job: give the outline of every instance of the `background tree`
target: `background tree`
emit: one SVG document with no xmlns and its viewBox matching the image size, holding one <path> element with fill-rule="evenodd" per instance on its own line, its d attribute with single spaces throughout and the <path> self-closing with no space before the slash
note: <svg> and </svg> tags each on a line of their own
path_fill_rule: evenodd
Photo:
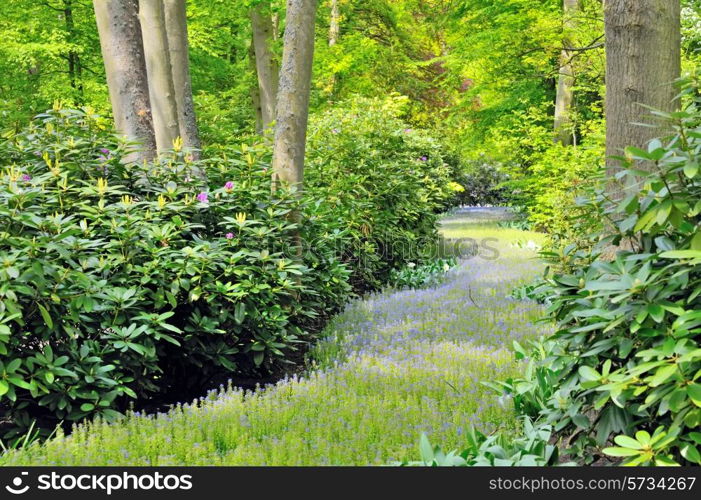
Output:
<svg viewBox="0 0 701 500">
<path fill-rule="evenodd" d="M 165 12 L 163 0 L 139 0 L 139 15 L 141 23 L 144 50 L 148 79 L 149 92 L 152 108 L 154 128 L 158 153 L 172 149 L 174 140 L 180 136 L 178 113 L 167 34 Z"/>
<path fill-rule="evenodd" d="M 260 3 L 252 8 L 251 15 L 252 36 L 259 91 L 260 104 L 263 127 L 268 127 L 275 120 L 279 73 L 279 67 L 272 46 L 274 39 L 274 28 L 269 4 Z"/>
<path fill-rule="evenodd" d="M 606 79 L 606 142 L 607 168 L 610 178 L 619 170 L 620 162 L 611 157 L 622 155 L 625 147 L 632 146 L 645 149 L 649 140 L 660 135 L 660 131 L 653 127 L 639 124 L 655 125 L 655 121 L 650 112 L 649 107 L 663 111 L 673 111 L 676 106 L 674 99 L 676 92 L 673 82 L 680 77 L 681 63 L 680 0 L 607 0 L 605 6 L 606 54 L 607 58 Z M 620 196 L 620 187 L 612 183 L 610 188 L 613 196 Z"/>
<path fill-rule="evenodd" d="M 273 170 L 276 181 L 302 188 L 307 124 L 308 118 L 314 47 L 315 21 L 317 4 L 317 0 L 288 0 L 287 5 L 283 55 L 280 74 L 273 155 Z"/>
<path fill-rule="evenodd" d="M 330 9 L 331 9 L 329 33 L 329 46 L 333 46 L 337 43 L 340 32 L 340 15 L 339 0 L 330 0 Z"/>
<path fill-rule="evenodd" d="M 174 92 L 178 115 L 179 132 L 182 139 L 184 148 L 189 149 L 195 159 L 199 158 L 199 152 L 201 148 L 195 110 L 190 72 L 189 51 L 186 5 L 186 0 L 164 0 L 165 22 L 167 29 L 168 50 L 170 59 Z"/>
<path fill-rule="evenodd" d="M 142 41 L 141 26 L 139 22 L 137 0 L 94 0 L 94 7 L 97 24 L 100 35 L 100 40 L 116 129 L 130 139 L 142 143 L 134 159 L 138 161 L 152 159 L 156 152 L 156 147 L 149 95 L 148 79 Z"/>
<path fill-rule="evenodd" d="M 564 145 L 569 145 L 573 143 L 572 117 L 573 95 L 573 89 L 575 78 L 572 59 L 574 52 L 570 50 L 573 46 L 571 31 L 576 26 L 576 17 L 579 12 L 579 6 L 580 0 L 563 0 L 563 47 L 560 57 L 560 65 L 554 115 L 554 122 L 555 140 Z"/>
</svg>

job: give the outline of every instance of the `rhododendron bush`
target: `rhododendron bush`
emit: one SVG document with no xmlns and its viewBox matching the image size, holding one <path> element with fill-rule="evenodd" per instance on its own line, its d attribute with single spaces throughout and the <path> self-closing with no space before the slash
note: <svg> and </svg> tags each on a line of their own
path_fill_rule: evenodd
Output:
<svg viewBox="0 0 701 500">
<path fill-rule="evenodd" d="M 427 158 L 436 147 L 427 140 L 399 141 L 393 158 L 366 165 L 366 175 L 392 170 L 398 181 L 390 196 L 381 184 L 364 183 L 362 200 L 346 197 L 347 185 L 332 176 L 323 181 L 324 159 L 317 156 L 309 172 L 313 181 L 304 193 L 271 188 L 270 152 L 264 144 L 236 146 L 197 162 L 175 142 L 172 151 L 152 163 L 136 164 L 129 161 L 132 147 L 114 137 L 101 118 L 87 111 L 64 110 L 57 106 L 19 133 L 8 133 L 0 143 L 0 368 L 0 403 L 5 423 L 5 436 L 20 433 L 36 422 L 41 429 L 51 429 L 57 421 L 72 422 L 88 417 L 117 418 L 131 402 L 184 400 L 229 377 L 261 378 L 281 373 L 284 366 L 301 358 L 301 352 L 327 317 L 345 303 L 353 291 L 379 287 L 409 254 L 412 261 L 421 262 L 420 247 L 436 243 L 435 214 L 447 196 L 435 187 L 446 175 L 440 158 Z M 381 205 L 387 217 L 367 211 Z M 403 135 L 404 125 L 395 120 L 392 124 Z M 339 198 L 346 210 L 338 211 Z M 398 211 L 410 207 L 412 214 Z"/>
</svg>

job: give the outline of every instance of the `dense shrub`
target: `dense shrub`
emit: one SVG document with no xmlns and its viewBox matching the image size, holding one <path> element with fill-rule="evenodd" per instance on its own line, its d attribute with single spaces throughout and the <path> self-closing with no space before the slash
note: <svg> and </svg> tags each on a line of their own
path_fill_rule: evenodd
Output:
<svg viewBox="0 0 701 500">
<path fill-rule="evenodd" d="M 377 287 L 388 279 L 390 271 L 408 262 L 423 263 L 436 254 L 426 248 L 434 245 L 437 238 L 436 225 L 438 214 L 454 202 L 455 189 L 461 189 L 453 181 L 451 174 L 454 170 L 446 161 L 445 154 L 439 142 L 422 131 L 412 129 L 400 119 L 404 100 L 400 98 L 381 100 L 359 98 L 339 105 L 333 109 L 313 118 L 310 125 L 308 154 L 309 158 L 304 178 L 308 189 L 324 199 L 330 216 L 344 221 L 343 233 L 352 243 L 342 251 L 342 258 L 353 270 L 353 284 L 357 291 Z"/>
<path fill-rule="evenodd" d="M 487 436 L 471 427 L 466 434 L 467 447 L 460 451 L 455 450 L 446 453 L 438 446 L 432 446 L 426 435 L 422 435 L 420 443 L 421 461 L 405 461 L 400 465 L 419 466 L 513 466 L 524 467 L 566 465 L 559 462 L 560 456 L 558 447 L 551 442 L 554 434 L 552 426 L 541 423 L 535 424 L 528 418 L 522 418 L 522 435 L 503 432 L 498 432 Z"/>
<path fill-rule="evenodd" d="M 592 227 L 579 227 L 588 214 L 576 202 L 577 197 L 583 195 L 591 186 L 590 180 L 595 177 L 604 161 L 605 139 L 605 124 L 600 117 L 600 110 L 594 109 L 587 119 L 577 123 L 577 145 L 565 146 L 553 141 L 551 103 L 541 106 L 536 106 L 504 116 L 501 124 L 493 129 L 482 145 L 466 152 L 471 159 L 466 166 L 465 197 L 468 202 L 509 205 L 523 208 L 533 227 L 538 230 L 558 235 L 555 246 L 559 246 L 563 238 L 573 240 L 591 231 Z"/>
<path fill-rule="evenodd" d="M 453 257 L 447 258 L 438 258 L 422 265 L 417 265 L 410 261 L 404 268 L 391 270 L 389 281 L 389 285 L 398 289 L 405 288 L 418 288 L 432 285 L 437 283 L 445 273 L 457 264 L 457 260 Z"/>
<path fill-rule="evenodd" d="M 699 79 L 686 81 L 685 93 L 693 97 L 684 111 L 667 116 L 677 132 L 669 140 L 653 140 L 645 151 L 629 147 L 626 152 L 630 168 L 621 175 L 640 187 L 620 201 L 613 201 L 602 192 L 589 200 L 589 209 L 609 222 L 602 231 L 590 234 L 591 243 L 583 246 L 571 245 L 559 253 L 549 253 L 554 265 L 545 288 L 552 303 L 549 311 L 559 327 L 542 365 L 547 368 L 547 384 L 557 389 L 539 400 L 538 414 L 562 434 L 571 451 L 587 463 L 608 455 L 632 465 L 700 464 L 701 416 L 701 226 L 701 103 L 697 92 Z M 633 162 L 644 162 L 650 173 L 634 169 Z"/>
<path fill-rule="evenodd" d="M 0 401 L 4 422 L 14 432 L 28 427 L 35 417 L 43 427 L 59 420 L 70 422 L 97 415 L 110 419 L 124 409 L 128 399 L 200 387 L 221 372 L 257 374 L 271 369 L 286 359 L 295 345 L 306 338 L 321 311 L 334 312 L 349 296 L 348 271 L 334 256 L 343 222 L 325 217 L 311 197 L 300 198 L 282 189 L 272 194 L 265 150 L 248 147 L 196 164 L 176 148 L 154 165 L 126 165 L 123 159 L 129 148 L 113 137 L 100 119 L 88 112 L 55 109 L 41 116 L 24 132 L 7 135 L 0 146 L 0 284 Z M 315 242 L 299 262 L 286 246 L 298 229 L 304 240 Z M 208 173 L 209 187 L 196 180 L 195 167 Z M 286 217 L 292 209 L 300 212 L 302 223 L 297 226 Z"/>
<path fill-rule="evenodd" d="M 502 184 L 509 178 L 502 170 L 501 164 L 483 159 L 470 161 L 463 167 L 458 181 L 463 189 L 457 194 L 458 204 L 465 206 L 496 206 L 504 204 L 508 199 L 507 193 Z"/>
</svg>

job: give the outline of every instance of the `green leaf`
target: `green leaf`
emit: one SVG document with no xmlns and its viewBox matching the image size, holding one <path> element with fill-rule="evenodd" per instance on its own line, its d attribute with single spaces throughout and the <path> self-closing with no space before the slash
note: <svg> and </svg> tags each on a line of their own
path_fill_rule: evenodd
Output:
<svg viewBox="0 0 701 500">
<path fill-rule="evenodd" d="M 684 173 L 688 178 L 692 178 L 697 175 L 697 174 L 699 170 L 699 163 L 695 161 L 691 161 L 687 163 L 686 163 L 684 167 Z"/>
<path fill-rule="evenodd" d="M 81 411 L 85 411 L 86 412 L 91 411 L 95 408 L 94 404 L 86 403 L 85 403 L 80 406 Z"/>
<path fill-rule="evenodd" d="M 7 393 L 9 389 L 9 384 L 4 380 L 0 380 L 0 396 L 1 396 Z"/>
<path fill-rule="evenodd" d="M 246 308 L 245 304 L 246 303 L 240 302 L 236 305 L 234 313 L 234 320 L 235 320 L 237 324 L 242 324 L 243 320 L 244 320 L 246 312 Z"/>
<path fill-rule="evenodd" d="M 669 457 L 661 456 L 655 458 L 655 465 L 658 466 L 679 466 L 679 464 L 675 461 Z"/>
<path fill-rule="evenodd" d="M 425 464 L 430 465 L 434 462 L 434 452 L 432 447 L 425 433 L 422 433 L 420 439 L 420 452 L 422 460 Z"/>
<path fill-rule="evenodd" d="M 697 250 L 676 250 L 674 251 L 662 252 L 659 256 L 663 258 L 678 259 L 692 259 L 701 258 L 701 251 Z"/>
<path fill-rule="evenodd" d="M 584 365 L 579 367 L 578 372 L 582 379 L 586 381 L 591 381 L 598 380 L 602 377 L 598 372 L 589 366 Z"/>
<path fill-rule="evenodd" d="M 649 383 L 650 386 L 655 387 L 660 385 L 676 374 L 678 372 L 678 368 L 676 364 L 672 364 L 663 366 L 657 370 L 655 374 L 650 378 Z"/>
<path fill-rule="evenodd" d="M 619 435 L 614 438 L 615 443 L 622 447 L 627 448 L 638 450 L 642 449 L 643 445 L 635 439 L 625 435 Z"/>
<path fill-rule="evenodd" d="M 701 231 L 697 231 L 693 238 L 692 238 L 690 246 L 692 250 L 699 251 L 701 251 Z"/>
<path fill-rule="evenodd" d="M 51 329 L 53 329 L 53 322 L 51 317 L 49 313 L 43 305 L 39 304 L 37 304 L 40 312 L 44 320 L 46 325 Z"/>
<path fill-rule="evenodd" d="M 701 455 L 698 450 L 694 445 L 690 444 L 685 444 L 680 450 L 681 454 L 685 459 L 689 461 L 697 464 L 701 463 Z"/>
<path fill-rule="evenodd" d="M 664 320 L 665 310 L 658 304 L 650 304 L 647 309 L 650 315 L 656 323 L 660 323 Z"/>
<path fill-rule="evenodd" d="M 626 448 L 618 447 L 608 447 L 601 450 L 606 454 L 611 456 L 620 457 L 624 457 L 635 456 L 640 455 L 640 451 L 635 449 Z"/>
<path fill-rule="evenodd" d="M 687 386 L 687 393 L 692 401 L 696 406 L 701 407 L 701 384 L 693 383 Z"/>
</svg>

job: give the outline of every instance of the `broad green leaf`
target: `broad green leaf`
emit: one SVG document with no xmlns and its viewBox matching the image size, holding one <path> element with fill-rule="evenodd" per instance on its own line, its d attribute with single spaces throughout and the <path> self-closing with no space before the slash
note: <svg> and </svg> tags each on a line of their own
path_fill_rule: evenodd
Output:
<svg viewBox="0 0 701 500">
<path fill-rule="evenodd" d="M 692 401 L 696 406 L 701 407 L 701 384 L 693 383 L 687 386 L 687 393 Z"/>
<path fill-rule="evenodd" d="M 638 450 L 642 449 L 644 446 L 637 440 L 625 435 L 615 436 L 614 441 L 615 443 L 622 447 L 627 448 Z"/>
<path fill-rule="evenodd" d="M 51 329 L 53 329 L 53 325 L 54 325 L 51 317 L 49 313 L 43 305 L 39 304 L 37 304 L 40 312 L 44 320 L 46 325 Z"/>
</svg>

